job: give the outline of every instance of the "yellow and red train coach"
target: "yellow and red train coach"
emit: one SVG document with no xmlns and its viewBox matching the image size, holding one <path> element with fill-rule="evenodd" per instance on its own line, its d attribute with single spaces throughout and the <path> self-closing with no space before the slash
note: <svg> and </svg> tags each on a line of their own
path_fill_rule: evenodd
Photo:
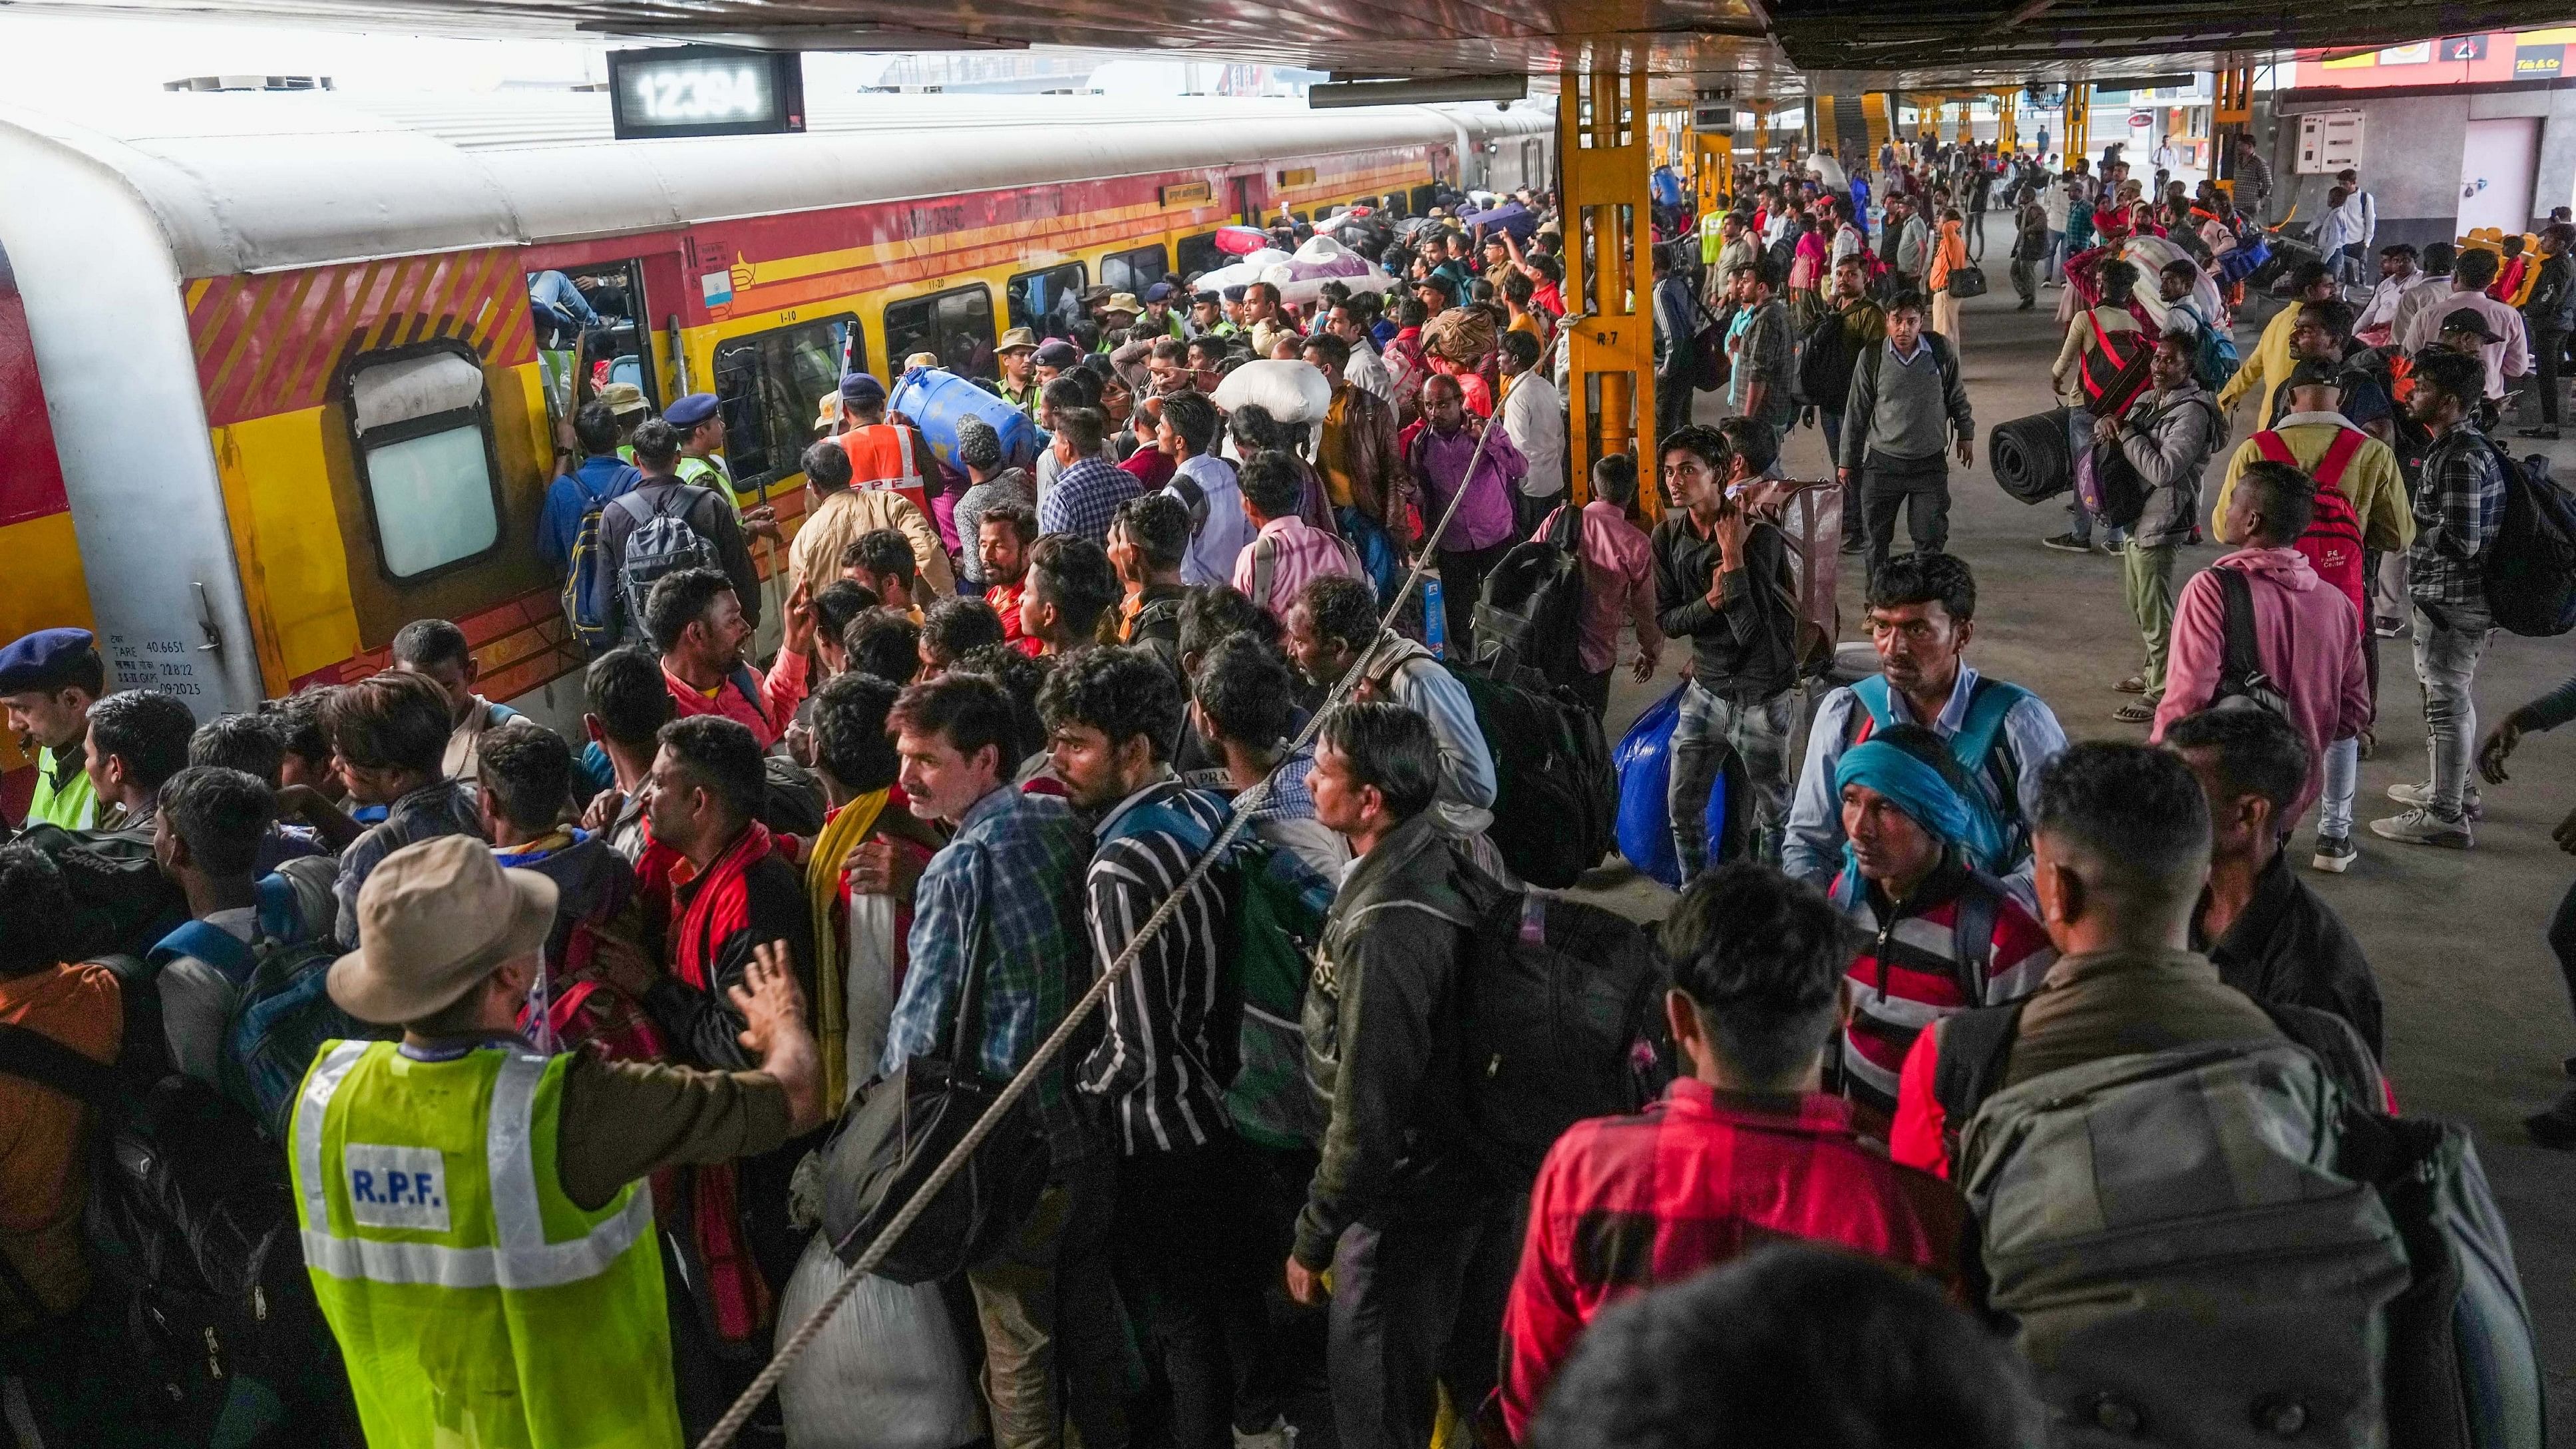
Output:
<svg viewBox="0 0 2576 1449">
<path fill-rule="evenodd" d="M 1234 221 L 1351 202 L 1418 204 L 1422 187 L 1545 185 L 1553 122 L 1539 109 L 1403 107 L 1316 113 L 1288 101 L 922 96 L 816 99 L 804 135 L 612 142 L 604 95 L 562 94 L 359 102 L 326 93 L 160 96 L 81 120 L 0 107 L 0 416 L 0 638 L 59 624 L 96 629 L 115 685 L 169 689 L 207 715 L 380 668 L 394 630 L 420 616 L 456 619 L 475 645 L 489 695 L 562 723 L 579 710 L 576 665 L 533 534 L 552 460 L 550 413 L 611 379 L 635 381 L 657 405 L 694 389 L 722 395 L 737 487 L 773 490 L 782 517 L 802 509 L 795 457 L 845 362 L 880 374 L 916 350 L 986 369 L 999 331 L 1043 318 L 1086 285 L 1126 289 L 1216 263 L 1210 234 Z M 586 280 L 604 321 L 569 343 L 530 307 L 531 280 L 551 270 Z"/>
</svg>

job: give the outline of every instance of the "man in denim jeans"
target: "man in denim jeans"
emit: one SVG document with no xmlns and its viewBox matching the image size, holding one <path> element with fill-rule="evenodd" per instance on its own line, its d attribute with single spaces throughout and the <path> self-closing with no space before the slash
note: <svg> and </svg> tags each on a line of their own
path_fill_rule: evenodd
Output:
<svg viewBox="0 0 2576 1449">
<path fill-rule="evenodd" d="M 1785 540 L 1778 527 L 1751 517 L 1738 494 L 1777 460 L 1777 433 L 1758 419 L 1728 419 L 1724 429 L 1689 426 L 1662 440 L 1661 465 L 1672 508 L 1652 534 L 1659 625 L 1669 638 L 1691 640 L 1691 673 L 1669 749 L 1671 768 L 1667 805 L 1684 880 L 1699 874 L 1711 857 L 1704 821 L 1709 796 L 1727 751 L 1741 758 L 1753 799 L 1748 818 L 1764 858 L 1776 860 L 1791 797 L 1790 741 L 1797 722 L 1796 606 Z"/>
<path fill-rule="evenodd" d="M 2434 436 L 2412 502 L 2417 531 L 2410 552 L 2412 598 L 2416 607 L 2415 662 L 2423 692 L 2430 764 L 2428 781 L 2390 786 L 2389 797 L 2411 808 L 2396 816 L 2371 822 L 2373 833 L 2402 842 L 2465 850 L 2473 844 L 2471 825 L 2480 805 L 2466 775 L 2477 730 L 2472 686 L 2493 626 L 2483 580 L 2483 560 L 2502 519 L 2504 504 L 2503 462 L 2497 451 L 2468 419 L 2484 394 L 2485 371 L 2479 358 L 2430 348 L 2415 353 L 2410 416 Z"/>
</svg>

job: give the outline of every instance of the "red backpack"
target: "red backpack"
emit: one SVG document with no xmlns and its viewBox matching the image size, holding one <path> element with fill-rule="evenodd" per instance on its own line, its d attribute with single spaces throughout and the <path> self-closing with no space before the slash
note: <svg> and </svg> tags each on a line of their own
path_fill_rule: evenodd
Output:
<svg viewBox="0 0 2576 1449">
<path fill-rule="evenodd" d="M 2079 378 L 2088 413 L 2097 418 L 2121 416 L 2150 383 L 2149 367 L 2155 335 L 2142 329 L 2112 332 L 2105 328 L 2092 308 L 2086 308 L 2083 320 L 2092 327 L 2097 346 L 2081 353 Z"/>
<path fill-rule="evenodd" d="M 2312 521 L 2295 543 L 2320 578 L 2352 599 L 2359 617 L 2367 619 L 2363 572 L 2363 537 L 2359 517 L 2340 487 L 2340 480 L 2368 435 L 2348 427 L 2340 429 L 2313 471 L 2316 491 Z M 2299 467 L 2291 450 L 2276 431 L 2266 430 L 2256 433 L 2253 441 L 2265 460 Z"/>
</svg>

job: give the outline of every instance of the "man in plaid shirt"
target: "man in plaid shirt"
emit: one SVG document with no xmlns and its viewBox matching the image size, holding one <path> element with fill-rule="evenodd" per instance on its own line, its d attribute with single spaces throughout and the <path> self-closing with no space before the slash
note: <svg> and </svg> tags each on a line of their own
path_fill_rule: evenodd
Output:
<svg viewBox="0 0 2576 1449">
<path fill-rule="evenodd" d="M 1141 480 L 1106 461 L 1101 455 L 1106 419 L 1094 408 L 1056 409 L 1053 448 L 1060 470 L 1043 492 L 1037 510 L 1040 533 L 1070 533 L 1105 546 L 1110 525 L 1119 506 L 1142 491 Z"/>
<path fill-rule="evenodd" d="M 1577 1123 L 1550 1149 L 1532 1192 L 1527 1240 L 1505 1313 L 1499 1407 L 1511 1438 L 1523 1439 L 1553 1377 L 1585 1327 L 1612 1299 L 1654 1284 L 1678 1280 L 1784 1237 L 1835 1245 L 1928 1274 L 1957 1297 L 1967 1212 L 1955 1190 L 1929 1174 L 1895 1164 L 1856 1134 L 1848 1102 L 1821 1092 L 1822 1049 L 1837 1025 L 1839 982 L 1848 953 L 1845 925 L 1820 893 L 1763 865 L 1735 861 L 1691 882 L 1658 941 L 1675 983 L 1664 1004 L 1672 1033 L 1689 1071 L 1644 1113 Z"/>
<path fill-rule="evenodd" d="M 2425 782 L 2391 785 L 2388 797 L 2411 808 L 2370 824 L 2374 833 L 2387 839 L 2454 849 L 2469 849 L 2480 805 L 2466 774 L 2477 731 L 2473 692 L 2476 669 L 2494 625 L 2483 579 L 2484 558 L 2501 523 L 2504 506 L 2504 458 L 2469 419 L 2485 393 L 2485 372 L 2478 357 L 2429 348 L 2416 353 L 2408 415 L 2434 435 L 2412 501 L 2416 532 L 2409 554 L 2412 596 L 2417 612 L 2414 647 L 2428 737 L 2429 775 Z"/>
<path fill-rule="evenodd" d="M 1092 834 L 1061 799 L 1012 789 L 1013 705 L 998 685 L 980 676 L 954 673 L 905 690 L 888 716 L 901 760 L 900 781 L 916 816 L 951 823 L 955 836 L 928 862 L 917 884 L 906 975 L 890 1021 L 882 1070 L 889 1077 L 915 1056 L 948 1056 L 963 984 L 976 972 L 982 1029 L 974 1066 L 995 1083 L 1011 1077 L 1057 1025 L 1091 973 L 1082 882 L 1093 852 Z M 1060 1443 L 1068 1413 L 1088 1443 L 1123 1443 L 1123 1342 L 1107 1272 L 1107 1236 L 1114 1210 L 1114 1162 L 1092 1142 L 1070 1098 L 1061 1059 L 1037 1081 L 1033 1095 L 1050 1144 L 1055 1170 L 1033 1214 L 992 1258 L 966 1271 L 984 1336 L 995 1449 L 1040 1449 Z M 1057 1339 L 1063 1339 L 1067 1404 L 1056 1400 Z"/>
</svg>

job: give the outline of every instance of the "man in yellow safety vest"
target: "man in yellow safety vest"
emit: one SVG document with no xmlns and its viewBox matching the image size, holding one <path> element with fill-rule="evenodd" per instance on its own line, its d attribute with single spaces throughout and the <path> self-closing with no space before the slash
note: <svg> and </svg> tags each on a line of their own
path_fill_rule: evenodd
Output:
<svg viewBox="0 0 2576 1449">
<path fill-rule="evenodd" d="M 360 948 L 330 967 L 329 997 L 360 1021 L 404 1027 L 401 1042 L 325 1042 L 301 1088 L 288 1148 L 309 1275 L 344 1355 L 366 1436 L 374 1449 L 446 1449 L 450 1446 L 679 1446 L 670 1338 L 650 1192 L 639 1181 L 663 1165 L 713 1163 L 769 1151 L 824 1120 L 819 1056 L 784 942 L 762 947 L 729 1000 L 760 1070 L 726 1073 L 540 1053 L 515 1031 L 555 915 L 556 885 L 536 872 L 502 869 L 481 840 L 449 835 L 394 852 L 371 873 L 358 899 Z"/>
<path fill-rule="evenodd" d="M 101 806 L 84 766 L 88 708 L 105 692 L 105 666 L 89 631 L 73 628 L 37 630 L 0 649 L 0 706 L 5 706 L 8 727 L 35 767 L 36 781 L 25 824 L 49 823 L 71 831 L 89 829 L 97 823 Z"/>
</svg>

